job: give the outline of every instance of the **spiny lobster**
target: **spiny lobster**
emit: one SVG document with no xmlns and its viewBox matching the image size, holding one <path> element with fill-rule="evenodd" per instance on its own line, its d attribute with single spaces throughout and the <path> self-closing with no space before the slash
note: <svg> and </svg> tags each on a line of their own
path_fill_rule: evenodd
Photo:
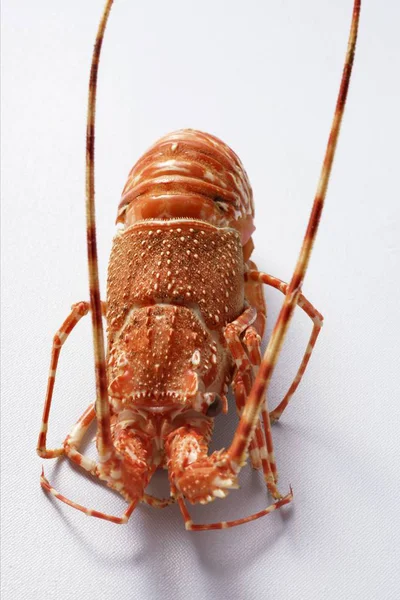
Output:
<svg viewBox="0 0 400 600">
<path fill-rule="evenodd" d="M 322 316 L 300 292 L 320 220 L 346 100 L 355 51 L 361 0 L 354 1 L 351 29 L 338 99 L 319 183 L 300 255 L 289 285 L 258 270 L 251 259 L 254 210 L 252 191 L 242 164 L 234 152 L 216 137 L 193 130 L 180 130 L 161 139 L 144 154 L 131 171 L 119 206 L 117 220 L 121 227 L 115 237 L 109 264 L 107 304 L 100 301 L 97 258 L 94 199 L 94 129 L 98 62 L 112 0 L 107 0 L 96 38 L 90 76 L 87 127 L 86 201 L 90 302 L 77 302 L 54 338 L 46 398 L 37 450 L 42 459 L 64 455 L 118 491 L 130 504 L 121 518 L 83 507 L 58 493 L 41 472 L 41 486 L 60 500 L 88 515 L 124 524 L 140 501 L 162 508 L 177 500 L 188 531 L 228 528 L 256 519 L 292 501 L 292 490 L 283 497 L 277 487 L 277 474 L 270 424 L 279 419 L 302 378 L 322 324 Z M 97 401 L 87 408 L 59 449 L 46 448 L 46 435 L 60 349 L 77 322 L 90 311 L 92 315 Z M 184 501 L 206 504 L 237 487 L 238 475 L 249 453 L 253 467 L 262 468 L 267 488 L 275 501 L 267 508 L 244 518 L 209 524 L 194 524 Z M 294 381 L 278 407 L 269 412 L 266 393 L 292 314 L 298 304 L 314 322 L 310 339 Z M 227 393 L 231 385 L 240 421 L 229 449 L 207 454 L 215 415 L 227 411 Z M 263 358 L 259 349 L 267 318 L 262 284 L 273 286 L 284 294 L 284 301 Z M 168 469 L 172 498 L 159 499 L 144 492 L 152 475 L 159 466 Z M 91 423 L 97 420 L 97 462 L 80 453 L 79 447 Z M 106 316 L 108 340 L 107 363 L 104 351 L 102 316 Z"/>
</svg>

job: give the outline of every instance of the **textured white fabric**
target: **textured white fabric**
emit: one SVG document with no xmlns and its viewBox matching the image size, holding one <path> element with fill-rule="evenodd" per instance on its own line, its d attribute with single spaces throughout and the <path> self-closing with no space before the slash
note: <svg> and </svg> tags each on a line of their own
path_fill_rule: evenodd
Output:
<svg viewBox="0 0 400 600">
<path fill-rule="evenodd" d="M 34 452 L 40 422 L 52 336 L 75 301 L 88 299 L 84 215 L 84 159 L 86 95 L 91 51 L 103 1 L 2 0 L 3 53 L 3 224 L 2 241 L 3 313 L 2 460 L 3 600 L 144 598 L 171 600 L 214 598 L 247 599 L 395 600 L 399 598 L 399 415 L 399 146 L 399 2 L 364 2 L 354 74 L 326 208 L 303 291 L 325 316 L 325 325 L 301 387 L 274 433 L 282 492 L 292 483 L 295 496 L 293 505 L 249 525 L 223 532 L 186 533 L 176 506 L 160 512 L 140 506 L 127 526 L 118 527 L 83 515 L 47 497 L 38 486 L 41 462 Z M 254 189 L 257 219 L 255 259 L 261 269 L 288 281 L 299 250 L 318 177 L 338 89 L 350 21 L 351 0 L 256 1 L 146 2 L 116 0 L 106 37 L 100 70 L 97 151 L 97 207 L 102 291 L 120 193 L 131 165 L 158 137 L 177 128 L 192 127 L 212 132 L 234 147 L 246 167 Z M 49 443 L 57 446 L 94 396 L 89 318 L 80 324 L 63 350 L 50 422 Z M 125 506 L 119 497 L 86 477 L 66 463 L 47 461 L 44 466 L 50 481 L 66 495 L 88 506 L 120 514 Z M 231 519 L 261 508 L 268 503 L 259 476 L 247 468 L 241 477 L 241 489 L 226 500 L 192 512 L 200 520 Z M 292 378 L 310 329 L 310 321 L 297 312 L 270 393 L 277 402 Z M 213 447 L 228 446 L 237 420 L 233 413 L 219 419 Z M 270 329 L 282 298 L 269 288 Z M 154 485 L 167 488 L 162 476 Z"/>
</svg>

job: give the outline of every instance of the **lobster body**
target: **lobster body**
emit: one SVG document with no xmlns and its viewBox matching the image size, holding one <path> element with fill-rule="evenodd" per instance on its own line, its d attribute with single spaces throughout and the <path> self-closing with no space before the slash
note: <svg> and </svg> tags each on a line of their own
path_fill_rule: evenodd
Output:
<svg viewBox="0 0 400 600">
<path fill-rule="evenodd" d="M 122 426 L 136 432 L 146 430 L 152 420 L 163 418 L 163 436 L 157 435 L 156 451 L 164 447 L 164 438 L 189 419 L 192 424 L 194 419 L 206 426 L 208 440 L 213 425 L 209 417 L 227 408 L 226 394 L 234 373 L 234 363 L 225 338 L 225 328 L 240 316 L 248 305 L 245 287 L 245 273 L 247 267 L 242 246 L 250 247 L 253 214 L 252 195 L 247 176 L 239 160 L 232 150 L 215 137 L 191 130 L 181 130 L 161 139 L 139 161 L 132 170 L 124 190 L 117 220 L 124 223 L 114 239 L 109 265 L 107 301 L 108 347 L 108 376 L 111 411 L 119 433 Z M 260 293 L 261 313 L 265 314 L 264 299 Z M 247 284 L 248 291 L 252 297 L 254 285 Z M 157 461 L 165 464 L 158 454 Z"/>
</svg>

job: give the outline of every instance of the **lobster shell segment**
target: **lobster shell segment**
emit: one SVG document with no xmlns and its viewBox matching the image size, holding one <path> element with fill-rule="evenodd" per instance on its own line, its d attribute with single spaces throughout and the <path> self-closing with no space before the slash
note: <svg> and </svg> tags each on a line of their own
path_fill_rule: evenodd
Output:
<svg viewBox="0 0 400 600">
<path fill-rule="evenodd" d="M 235 228 L 241 235 L 242 246 L 248 241 L 254 229 L 253 221 L 254 213 L 253 194 L 247 175 L 239 158 L 227 145 L 214 136 L 190 129 L 183 129 L 170 134 L 157 141 L 132 168 L 125 186 L 119 206 L 117 220 L 127 226 L 141 220 L 183 218 L 199 219 L 218 226 Z"/>
<path fill-rule="evenodd" d="M 239 235 L 235 230 L 218 228 L 200 221 L 160 221 L 139 222 L 115 236 L 109 263 L 107 305 L 108 336 L 110 345 L 121 329 L 133 307 L 152 306 L 156 304 L 169 304 L 194 307 L 209 330 L 217 330 L 236 319 L 243 309 L 244 301 L 244 266 Z"/>
</svg>

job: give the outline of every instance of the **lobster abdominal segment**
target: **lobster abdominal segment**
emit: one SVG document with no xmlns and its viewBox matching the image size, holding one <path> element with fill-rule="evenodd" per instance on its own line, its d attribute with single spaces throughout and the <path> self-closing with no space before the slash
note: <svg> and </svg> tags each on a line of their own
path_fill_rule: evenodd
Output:
<svg viewBox="0 0 400 600">
<path fill-rule="evenodd" d="M 241 233 L 242 246 L 248 241 L 254 229 L 253 221 L 254 209 L 252 190 L 246 173 L 240 160 L 230 148 L 215 136 L 194 130 L 187 129 L 174 132 L 162 138 L 145 153 L 132 169 L 124 189 L 118 211 L 117 221 L 129 225 L 139 220 L 159 218 L 189 218 L 200 219 L 216 225 L 233 227 Z"/>
</svg>

